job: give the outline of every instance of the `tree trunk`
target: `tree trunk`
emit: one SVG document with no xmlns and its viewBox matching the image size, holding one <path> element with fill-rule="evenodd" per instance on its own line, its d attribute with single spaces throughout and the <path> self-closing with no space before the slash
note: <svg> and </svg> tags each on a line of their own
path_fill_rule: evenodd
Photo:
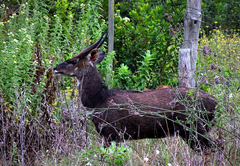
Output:
<svg viewBox="0 0 240 166">
<path fill-rule="evenodd" d="M 196 63 L 197 57 L 198 51 L 197 53 L 198 43 L 199 33 L 201 22 L 201 0 L 187 0 L 186 13 L 185 11 L 184 22 L 184 39 L 182 47 L 179 51 L 179 86 L 182 86 L 194 88 L 196 85 L 195 81 Z"/>
</svg>

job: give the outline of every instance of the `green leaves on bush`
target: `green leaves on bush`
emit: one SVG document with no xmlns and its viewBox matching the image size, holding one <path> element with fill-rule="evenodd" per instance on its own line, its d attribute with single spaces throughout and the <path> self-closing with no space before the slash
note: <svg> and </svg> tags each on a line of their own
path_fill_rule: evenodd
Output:
<svg viewBox="0 0 240 166">
<path fill-rule="evenodd" d="M 116 5 L 120 10 L 116 11 L 117 15 L 115 18 L 115 39 L 116 63 L 115 67 L 125 68 L 121 64 L 128 66 L 129 74 L 131 71 L 134 77 L 143 78 L 143 80 L 138 79 L 139 86 L 138 89 L 149 88 L 155 88 L 161 84 L 169 84 L 173 83 L 171 78 L 177 75 L 178 55 L 178 49 L 180 48 L 181 42 L 182 27 L 181 20 L 183 18 L 183 14 L 182 6 L 175 8 L 173 13 L 173 7 L 168 3 L 153 5 L 150 0 L 149 1 L 129 2 L 122 2 Z M 145 63 L 146 63 L 143 57 L 148 49 L 152 52 L 151 63 L 145 64 L 144 69 L 137 69 Z M 151 78 L 150 83 L 142 83 L 146 80 Z M 130 86 L 126 89 L 131 89 L 132 84 L 127 84 Z M 126 88 L 126 84 L 121 88 Z"/>
</svg>

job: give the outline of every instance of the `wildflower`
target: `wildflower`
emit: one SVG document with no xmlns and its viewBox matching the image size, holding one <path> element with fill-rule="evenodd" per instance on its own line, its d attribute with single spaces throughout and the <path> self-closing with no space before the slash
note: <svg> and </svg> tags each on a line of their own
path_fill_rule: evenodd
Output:
<svg viewBox="0 0 240 166">
<path fill-rule="evenodd" d="M 228 85 L 229 85 L 229 81 L 226 81 L 225 84 Z"/>
<path fill-rule="evenodd" d="M 218 77 L 214 77 L 216 78 L 214 80 L 216 84 L 219 84 L 220 83 Z"/>
<path fill-rule="evenodd" d="M 219 22 L 216 21 L 213 23 L 217 24 Z"/>
<path fill-rule="evenodd" d="M 160 153 L 159 150 L 156 150 L 156 155 L 158 155 Z"/>
<path fill-rule="evenodd" d="M 220 79 L 222 82 L 224 79 L 224 77 L 222 75 Z"/>
<path fill-rule="evenodd" d="M 206 28 L 209 28 L 209 26 L 206 26 Z"/>
<path fill-rule="evenodd" d="M 207 77 L 205 76 L 203 76 L 201 80 L 202 85 L 203 84 L 207 82 Z"/>
<path fill-rule="evenodd" d="M 123 19 L 125 22 L 129 22 L 130 20 L 128 17 L 124 17 Z"/>
<path fill-rule="evenodd" d="M 32 40 L 28 40 L 28 43 L 32 44 L 34 42 Z M 43 61 L 43 63 L 44 63 L 44 62 Z"/>
<path fill-rule="evenodd" d="M 210 65 L 210 69 L 215 69 L 216 68 L 215 65 L 211 64 Z"/>
<path fill-rule="evenodd" d="M 203 56 L 206 56 L 208 52 L 207 51 L 207 46 L 203 46 Z"/>
<path fill-rule="evenodd" d="M 214 57 L 217 57 L 217 55 L 215 51 L 214 51 L 213 55 L 214 53 Z"/>
<path fill-rule="evenodd" d="M 143 158 L 144 162 L 148 162 L 149 160 L 149 158 L 145 157 L 144 156 L 144 160 Z"/>
<path fill-rule="evenodd" d="M 11 32 L 10 32 L 7 34 L 13 36 L 15 35 Z"/>
<path fill-rule="evenodd" d="M 210 49 L 209 47 L 209 55 L 211 55 L 212 51 L 211 47 Z"/>
</svg>

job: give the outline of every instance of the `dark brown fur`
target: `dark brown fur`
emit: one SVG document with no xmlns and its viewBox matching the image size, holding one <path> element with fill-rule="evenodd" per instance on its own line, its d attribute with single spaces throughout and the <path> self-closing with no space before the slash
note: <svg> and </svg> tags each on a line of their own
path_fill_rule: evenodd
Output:
<svg viewBox="0 0 240 166">
<path fill-rule="evenodd" d="M 106 145 L 108 145 L 112 141 L 120 141 L 123 139 L 162 138 L 167 136 L 171 136 L 177 133 L 194 149 L 196 148 L 207 149 L 212 147 L 212 142 L 207 133 L 209 131 L 214 119 L 214 113 L 216 105 L 217 104 L 214 97 L 204 92 L 200 91 L 196 92 L 192 89 L 183 87 L 167 88 L 143 91 L 133 91 L 109 89 L 105 86 L 99 73 L 96 67 L 96 63 L 99 63 L 103 58 L 102 56 L 105 52 L 98 52 L 95 47 L 85 51 L 85 55 L 77 54 L 79 55 L 60 64 L 54 68 L 55 73 L 70 76 L 75 76 L 79 83 L 79 92 L 82 103 L 85 107 L 94 108 L 93 116 L 92 120 L 99 134 L 104 138 Z M 192 92 L 192 95 L 188 95 Z"/>
</svg>

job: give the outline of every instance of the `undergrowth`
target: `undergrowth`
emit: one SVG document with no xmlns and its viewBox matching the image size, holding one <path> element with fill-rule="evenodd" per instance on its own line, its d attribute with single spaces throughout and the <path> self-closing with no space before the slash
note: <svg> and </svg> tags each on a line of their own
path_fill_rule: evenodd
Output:
<svg viewBox="0 0 240 166">
<path fill-rule="evenodd" d="M 56 6 L 45 2 L 30 1 L 22 4 L 16 12 L 6 13 L 6 6 L 1 5 L 0 40 L 0 60 L 2 64 L 0 68 L 0 164 L 5 165 L 125 165 L 240 165 L 240 138 L 239 89 L 240 85 L 239 58 L 239 31 L 233 34 L 216 29 L 212 31 L 210 36 L 205 36 L 204 32 L 200 39 L 197 78 L 199 88 L 215 96 L 218 101 L 215 126 L 210 133 L 213 139 L 218 140 L 219 148 L 217 152 L 207 155 L 191 150 L 187 145 L 177 134 L 173 137 L 169 137 L 162 139 L 149 139 L 133 141 L 125 141 L 119 146 L 113 143 L 109 148 L 103 148 L 102 141 L 90 119 L 88 110 L 80 104 L 75 79 L 55 77 L 52 73 L 52 69 L 55 63 L 58 63 L 75 55 L 81 50 L 95 41 L 106 27 L 105 23 L 101 16 L 101 5 L 99 1 L 92 0 L 86 5 L 81 1 L 74 3 L 67 3 L 67 1 L 57 1 Z M 133 76 L 127 65 L 122 64 L 112 72 L 113 78 L 107 85 L 112 86 L 129 86 L 124 89 L 143 89 L 151 84 L 152 70 L 150 66 L 153 54 L 146 50 L 146 54 L 141 55 L 143 60 L 136 68 L 137 77 Z M 101 74 L 105 77 L 110 70 L 107 62 L 115 55 L 114 53 L 99 67 Z M 144 80 L 150 80 L 147 84 Z"/>
</svg>

